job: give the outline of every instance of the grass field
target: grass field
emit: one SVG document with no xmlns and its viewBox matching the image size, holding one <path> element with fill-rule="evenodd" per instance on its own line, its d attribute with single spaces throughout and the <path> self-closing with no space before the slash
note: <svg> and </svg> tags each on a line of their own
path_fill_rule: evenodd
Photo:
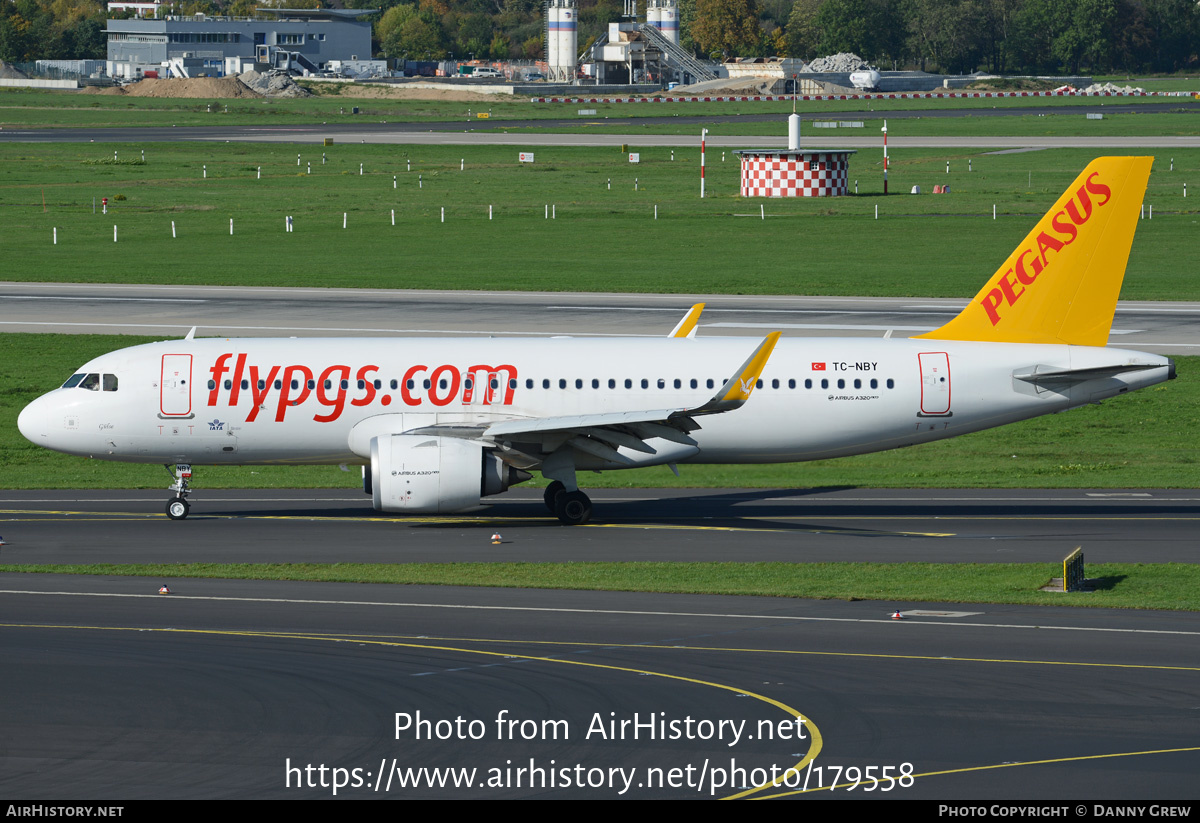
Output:
<svg viewBox="0 0 1200 823">
<path fill-rule="evenodd" d="M 328 147 L 218 143 L 0 145 L 0 242 L 10 277 L 20 280 L 349 287 L 948 296 L 971 296 L 1096 152 L 1068 149 L 1004 155 L 962 150 L 893 150 L 889 182 L 892 193 L 949 184 L 952 195 L 882 195 L 882 155 L 863 151 L 851 156 L 850 178 L 860 194 L 841 198 L 750 200 L 739 197 L 737 155 L 713 149 L 707 156 L 707 199 L 698 199 L 698 150 L 654 148 L 641 150 L 641 164 L 631 165 L 618 148 L 538 148 L 535 165 L 517 163 L 518 148 L 337 145 Z M 1122 295 L 1126 299 L 1200 299 L 1200 283 L 1190 271 L 1200 237 L 1200 150 L 1159 151 L 1146 199 L 1155 219 L 1140 222 Z M 284 233 L 285 215 L 294 216 L 295 232 Z M 109 197 L 109 215 L 99 214 L 100 197 Z M 543 217 L 552 203 L 557 219 Z"/>
<path fill-rule="evenodd" d="M 337 564 L 302 564 L 0 565 L 0 572 L 117 575 L 155 578 L 155 583 L 174 578 L 207 578 L 352 582 L 416 585 L 450 585 L 614 591 L 628 591 L 907 602 L 997 603 L 1200 611 L 1200 566 L 1187 564 L 1089 564 L 1086 571 L 1096 590 L 1089 593 L 1042 592 L 1039 588 L 1063 573 L 1059 564 L 783 563 L 573 563 Z"/>
<path fill-rule="evenodd" d="M 802 464 L 729 466 L 682 466 L 680 479 L 663 467 L 586 475 L 586 487 L 747 487 L 780 488 L 847 486 L 878 487 L 1030 487 L 1053 488 L 1200 487 L 1200 380 L 1200 357 L 1176 357 L 1180 379 L 1094 406 L 903 450 Z M 159 488 L 170 482 L 162 466 L 103 462 L 58 454 L 28 443 L 15 428 L 17 414 L 29 401 L 60 384 L 90 357 L 152 339 L 120 336 L 0 334 L 0 488 Z M 244 467 L 197 467 L 196 488 L 356 487 L 360 482 L 358 471 L 342 472 L 335 466 L 252 466 Z"/>
</svg>

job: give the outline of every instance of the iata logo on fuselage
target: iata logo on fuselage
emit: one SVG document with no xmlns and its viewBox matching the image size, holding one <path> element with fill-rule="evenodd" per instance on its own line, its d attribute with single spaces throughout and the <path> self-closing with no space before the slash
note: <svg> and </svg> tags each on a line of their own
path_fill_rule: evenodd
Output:
<svg viewBox="0 0 1200 823">
<path fill-rule="evenodd" d="M 365 365 L 355 369 L 349 365 L 335 364 L 318 369 L 299 364 L 263 366 L 248 363 L 248 354 L 238 353 L 232 371 L 228 365 L 234 353 L 223 353 L 210 368 L 208 407 L 235 406 L 250 401 L 246 422 L 255 422 L 260 411 L 274 402 L 276 422 L 283 422 L 288 408 L 316 402 L 323 409 L 311 418 L 318 422 L 330 422 L 341 417 L 348 400 L 351 406 L 366 407 L 376 404 L 388 408 L 397 397 L 407 407 L 465 405 L 512 405 L 517 385 L 517 371 L 515 366 L 478 364 L 461 368 L 447 364 L 432 366 L 417 364 L 407 367 L 400 378 L 379 379 L 379 365 Z"/>
<path fill-rule="evenodd" d="M 1011 307 L 1022 297 L 1039 276 L 1045 272 L 1053 261 L 1048 254 L 1060 252 L 1076 240 L 1080 230 L 1092 217 L 1094 209 L 1105 207 L 1113 199 L 1110 186 L 1094 181 L 1100 174 L 1096 172 L 1090 175 L 1084 183 L 1066 203 L 1064 208 L 1043 219 L 1038 228 L 1035 248 L 1023 248 L 1017 253 L 1014 265 L 998 277 L 997 286 L 986 293 L 979 302 L 994 327 L 1001 322 L 1001 307 L 1006 304 Z M 1100 198 L 1094 205 L 1090 195 Z"/>
</svg>

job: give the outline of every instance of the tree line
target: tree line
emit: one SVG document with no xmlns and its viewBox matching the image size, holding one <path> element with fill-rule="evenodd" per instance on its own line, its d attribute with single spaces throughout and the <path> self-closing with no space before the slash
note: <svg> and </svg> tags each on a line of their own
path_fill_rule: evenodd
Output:
<svg viewBox="0 0 1200 823">
<path fill-rule="evenodd" d="M 1093 73 L 1176 72 L 1200 65 L 1200 5 L 1194 0 L 680 0 L 681 44 L 698 56 L 710 58 L 784 56 L 808 59 L 839 52 L 853 52 L 883 69 L 917 68 L 948 73 Z M 341 0 L 346 7 L 379 9 L 373 18 L 376 56 L 403 59 L 541 59 L 545 54 L 544 8 L 540 0 Z M 0 59 L 11 62 L 45 59 L 104 58 L 106 50 L 105 19 L 110 16 L 98 0 L 9 0 L 0 4 Z M 579 0 L 578 19 L 581 51 L 622 17 L 622 0 Z M 256 8 L 251 0 L 184 0 L 171 8 L 176 13 L 250 15 Z M 316 7 L 319 0 L 284 0 L 287 7 Z"/>
</svg>

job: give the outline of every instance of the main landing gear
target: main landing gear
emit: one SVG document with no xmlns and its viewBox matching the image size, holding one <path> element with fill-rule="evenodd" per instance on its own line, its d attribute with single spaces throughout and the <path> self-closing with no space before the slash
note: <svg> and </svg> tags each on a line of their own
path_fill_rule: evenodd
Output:
<svg viewBox="0 0 1200 823">
<path fill-rule="evenodd" d="M 545 490 L 544 500 L 548 509 L 565 525 L 581 525 L 587 523 L 590 518 L 592 511 L 591 501 L 585 493 L 577 489 L 573 491 L 567 491 L 565 484 L 555 479 Z"/>
<path fill-rule="evenodd" d="M 175 482 L 168 489 L 176 494 L 168 500 L 166 507 L 166 515 L 173 520 L 182 520 L 188 516 L 190 506 L 186 498 L 190 491 L 191 468 L 190 464 L 175 464 L 174 471 L 168 463 L 163 466 L 173 478 Z"/>
</svg>

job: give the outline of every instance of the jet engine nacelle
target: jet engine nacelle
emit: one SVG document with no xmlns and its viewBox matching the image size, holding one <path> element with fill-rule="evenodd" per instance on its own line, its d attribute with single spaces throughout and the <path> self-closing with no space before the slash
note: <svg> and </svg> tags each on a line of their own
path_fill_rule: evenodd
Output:
<svg viewBox="0 0 1200 823">
<path fill-rule="evenodd" d="M 532 475 L 507 465 L 479 442 L 450 437 L 427 435 L 383 435 L 371 439 L 371 490 L 374 508 L 379 511 L 411 513 L 449 513 L 479 508 L 481 497 L 501 493 L 511 485 L 529 479 Z"/>
</svg>

